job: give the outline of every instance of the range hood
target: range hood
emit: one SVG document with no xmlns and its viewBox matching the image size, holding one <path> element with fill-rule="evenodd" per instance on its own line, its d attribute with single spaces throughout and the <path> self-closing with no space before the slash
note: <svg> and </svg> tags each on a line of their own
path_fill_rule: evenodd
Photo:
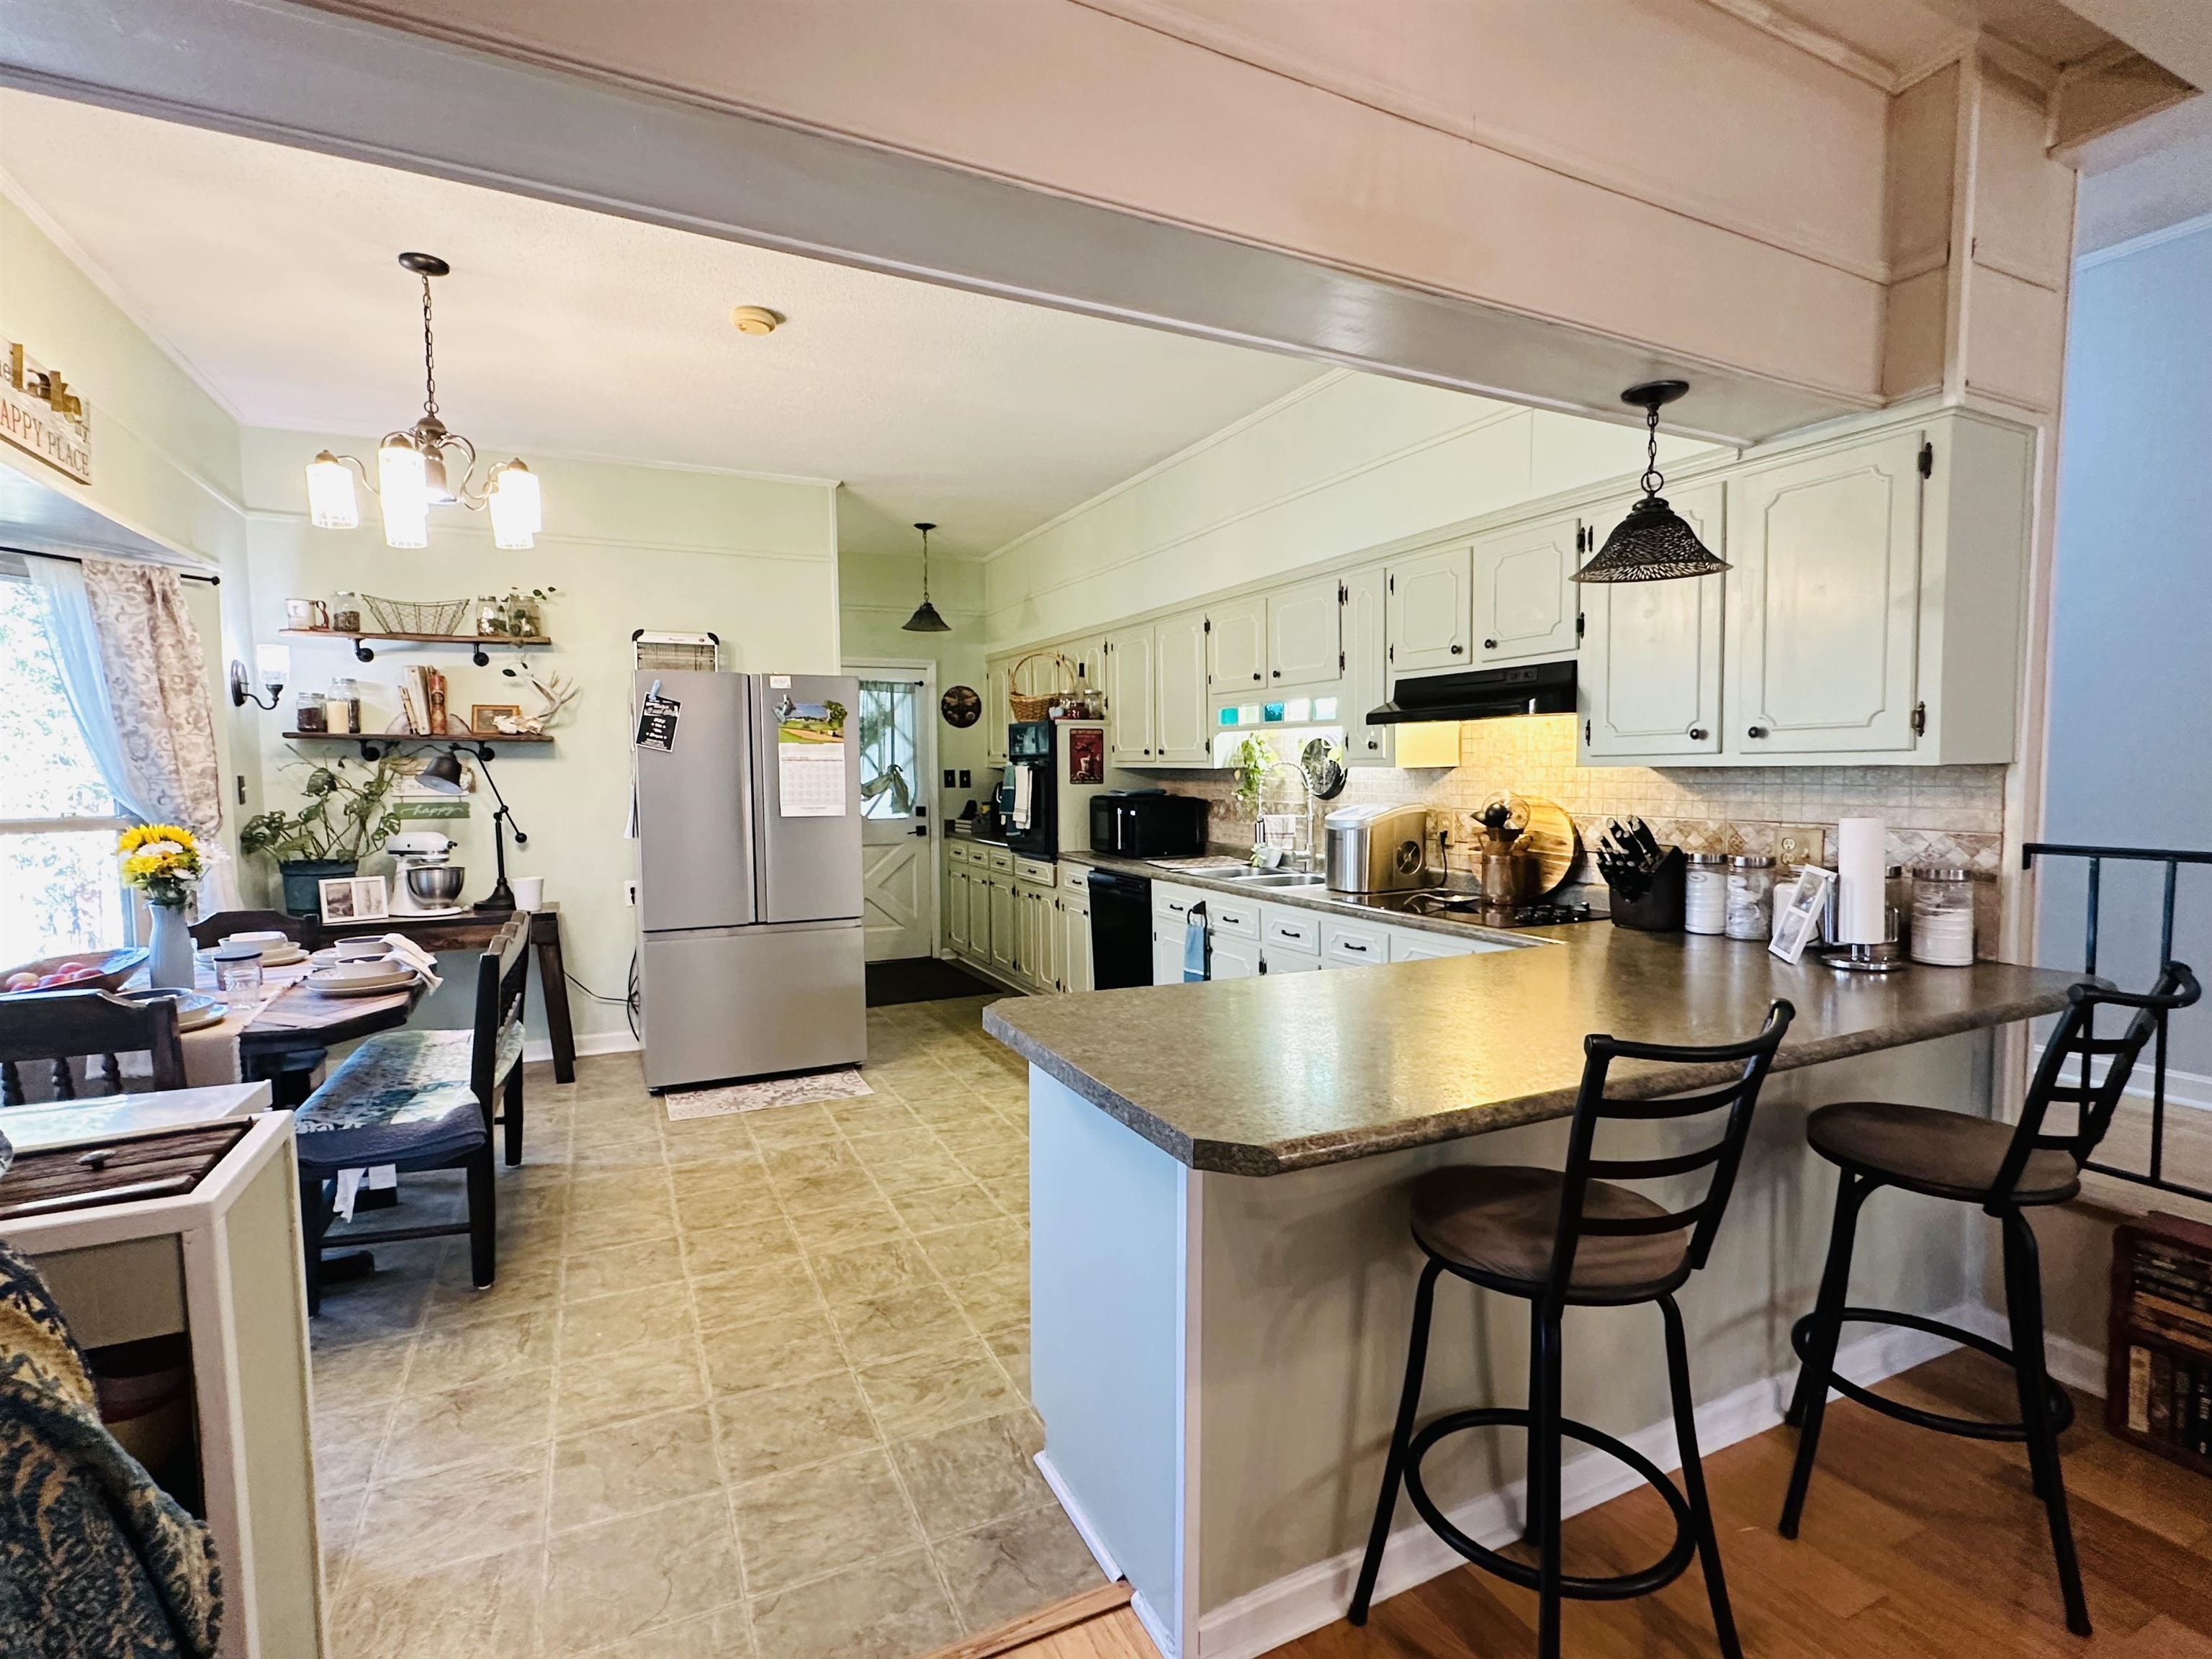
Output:
<svg viewBox="0 0 2212 1659">
<path fill-rule="evenodd" d="M 1514 667 L 1470 671 L 1399 679 L 1395 684 L 1393 699 L 1366 714 L 1366 721 L 1373 725 L 1491 719 L 1508 716 L 1574 712 L 1577 705 L 1577 664 L 1571 659 Z"/>
</svg>

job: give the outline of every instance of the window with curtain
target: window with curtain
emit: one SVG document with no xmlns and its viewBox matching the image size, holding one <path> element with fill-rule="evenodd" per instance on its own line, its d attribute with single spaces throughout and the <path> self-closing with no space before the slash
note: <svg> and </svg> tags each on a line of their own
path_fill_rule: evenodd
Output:
<svg viewBox="0 0 2212 1659">
<path fill-rule="evenodd" d="M 36 588 L 20 575 L 0 574 L 0 969 L 33 957 L 75 950 L 110 948 L 127 942 L 125 908 L 112 849 L 118 831 L 128 822 L 104 782 L 64 690 L 47 630 L 46 605 Z"/>
</svg>

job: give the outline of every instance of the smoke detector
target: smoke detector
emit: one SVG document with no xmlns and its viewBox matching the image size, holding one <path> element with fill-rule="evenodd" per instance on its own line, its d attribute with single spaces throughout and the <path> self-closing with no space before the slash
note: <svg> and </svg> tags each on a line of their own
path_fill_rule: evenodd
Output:
<svg viewBox="0 0 2212 1659">
<path fill-rule="evenodd" d="M 730 316 L 731 323 L 741 333 L 753 337 L 769 334 L 785 319 L 779 314 L 767 308 L 755 306 L 738 306 L 732 308 Z"/>
</svg>

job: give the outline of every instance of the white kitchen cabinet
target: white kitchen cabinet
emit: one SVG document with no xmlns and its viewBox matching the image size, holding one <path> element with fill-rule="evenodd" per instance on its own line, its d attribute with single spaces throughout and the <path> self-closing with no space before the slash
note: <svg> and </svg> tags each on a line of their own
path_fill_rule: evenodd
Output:
<svg viewBox="0 0 2212 1659">
<path fill-rule="evenodd" d="M 1345 663 L 1340 694 L 1340 711 L 1345 728 L 1347 764 L 1392 765 L 1395 758 L 1394 726 L 1368 724 L 1364 715 L 1389 699 L 1389 682 L 1387 659 L 1387 574 L 1384 567 L 1376 566 L 1346 574 L 1342 582 L 1345 596 L 1341 617 L 1341 643 Z"/>
<path fill-rule="evenodd" d="M 1153 983 L 1157 985 L 1179 984 L 1183 982 L 1183 955 L 1189 910 L 1194 904 L 1211 904 L 1213 896 L 1206 891 L 1154 881 L 1152 890 Z"/>
<path fill-rule="evenodd" d="M 1194 611 L 1162 620 L 1157 626 L 1155 643 L 1156 672 L 1152 748 L 1154 763 L 1174 766 L 1205 766 L 1210 763 L 1209 728 L 1210 705 L 1206 684 L 1206 638 L 1204 613 Z"/>
<path fill-rule="evenodd" d="M 1492 941 L 1457 938 L 1426 931 L 1406 928 L 1390 929 L 1390 959 L 1393 963 L 1437 959 L 1521 948 Z"/>
<path fill-rule="evenodd" d="M 1049 885 L 1023 884 L 1019 899 L 1024 919 L 1024 938 L 1028 947 L 1022 970 L 1025 983 L 1039 992 L 1055 992 L 1062 988 L 1064 942 L 1054 889 Z"/>
<path fill-rule="evenodd" d="M 1274 905 L 1261 906 L 1261 971 L 1269 975 L 1317 971 L 1321 969 L 1321 916 L 1316 912 Z"/>
<path fill-rule="evenodd" d="M 1573 654 L 1577 648 L 1577 586 L 1572 580 L 1584 538 L 1584 519 L 1571 513 L 1486 534 L 1474 541 L 1471 551 L 1473 629 L 1478 660 L 1484 665 Z"/>
<path fill-rule="evenodd" d="M 1714 576 L 1662 581 L 1587 584 L 1580 591 L 1587 623 L 1578 662 L 1584 757 L 1590 759 L 1633 758 L 1642 762 L 1720 752 L 1722 746 L 1723 637 L 1726 577 Z M 1669 492 L 1668 501 L 1713 552 L 1729 558 L 1725 533 L 1725 486 L 1716 481 Z M 1594 520 L 1600 544 L 1612 527 L 1600 514 Z"/>
<path fill-rule="evenodd" d="M 1386 570 L 1387 629 L 1386 665 L 1392 674 L 1470 666 L 1470 550 L 1464 543 L 1395 560 Z"/>
<path fill-rule="evenodd" d="M 994 659 L 987 663 L 982 719 L 986 727 L 986 762 L 991 768 L 1002 768 L 1006 761 L 1010 708 L 1008 701 L 1009 678 L 1012 666 L 1018 658 L 1010 656 Z"/>
<path fill-rule="evenodd" d="M 1344 672 L 1342 636 L 1343 587 L 1337 576 L 1332 575 L 1292 584 L 1273 591 L 1267 597 L 1267 686 L 1270 692 L 1304 692 L 1336 684 Z"/>
<path fill-rule="evenodd" d="M 1753 468 L 1729 480 L 1730 538 L 1726 747 L 1741 756 L 1910 751 L 1915 745 L 1918 675 L 1917 636 L 1923 593 L 1920 552 L 1922 434 L 1916 429 L 1892 433 L 1804 458 Z"/>
<path fill-rule="evenodd" d="M 971 961 L 988 965 L 992 960 L 991 935 L 991 878 L 988 871 L 971 861 L 968 892 L 968 953 Z"/>
<path fill-rule="evenodd" d="M 1391 930 L 1384 924 L 1329 917 L 1322 918 L 1320 929 L 1322 964 L 1326 969 L 1381 965 L 1391 960 Z"/>
<path fill-rule="evenodd" d="M 1220 602 L 1208 609 L 1205 617 L 1208 681 L 1214 696 L 1228 699 L 1256 694 L 1268 678 L 1268 599 L 1261 593 Z"/>
<path fill-rule="evenodd" d="M 1149 624 L 1111 633 L 1104 637 L 1104 688 L 1108 702 L 1108 738 L 1110 759 L 1122 764 L 1149 764 L 1154 753 L 1154 629 Z"/>
<path fill-rule="evenodd" d="M 1215 981 L 1257 976 L 1261 972 L 1261 947 L 1257 940 L 1217 931 L 1210 933 L 1210 977 Z"/>
<path fill-rule="evenodd" d="M 969 954 L 969 890 L 970 872 L 963 848 L 948 848 L 948 862 L 945 872 L 944 908 L 947 944 L 956 955 L 963 956 Z"/>
<path fill-rule="evenodd" d="M 1091 947 L 1090 904 L 1087 891 L 1062 890 L 1058 900 L 1063 933 L 1062 954 L 1064 988 L 1073 994 L 1095 989 L 1095 975 Z"/>
<path fill-rule="evenodd" d="M 1103 635 L 1092 634 L 1060 647 L 1074 667 L 1077 690 L 1103 690 Z"/>
<path fill-rule="evenodd" d="M 1019 920 L 1012 881 L 1009 876 L 994 872 L 988 879 L 991 963 L 994 969 L 1010 980 L 1018 975 L 1019 953 Z"/>
</svg>

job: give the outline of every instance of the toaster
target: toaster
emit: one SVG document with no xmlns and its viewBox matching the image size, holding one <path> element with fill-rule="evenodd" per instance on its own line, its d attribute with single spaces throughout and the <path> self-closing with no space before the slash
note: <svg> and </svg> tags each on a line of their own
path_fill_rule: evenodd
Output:
<svg viewBox="0 0 2212 1659">
<path fill-rule="evenodd" d="M 1421 805 L 1371 804 L 1340 807 L 1328 813 L 1325 821 L 1327 887 L 1334 890 L 1357 893 L 1384 892 L 1417 888 L 1429 884 L 1425 863 L 1427 811 Z"/>
</svg>

